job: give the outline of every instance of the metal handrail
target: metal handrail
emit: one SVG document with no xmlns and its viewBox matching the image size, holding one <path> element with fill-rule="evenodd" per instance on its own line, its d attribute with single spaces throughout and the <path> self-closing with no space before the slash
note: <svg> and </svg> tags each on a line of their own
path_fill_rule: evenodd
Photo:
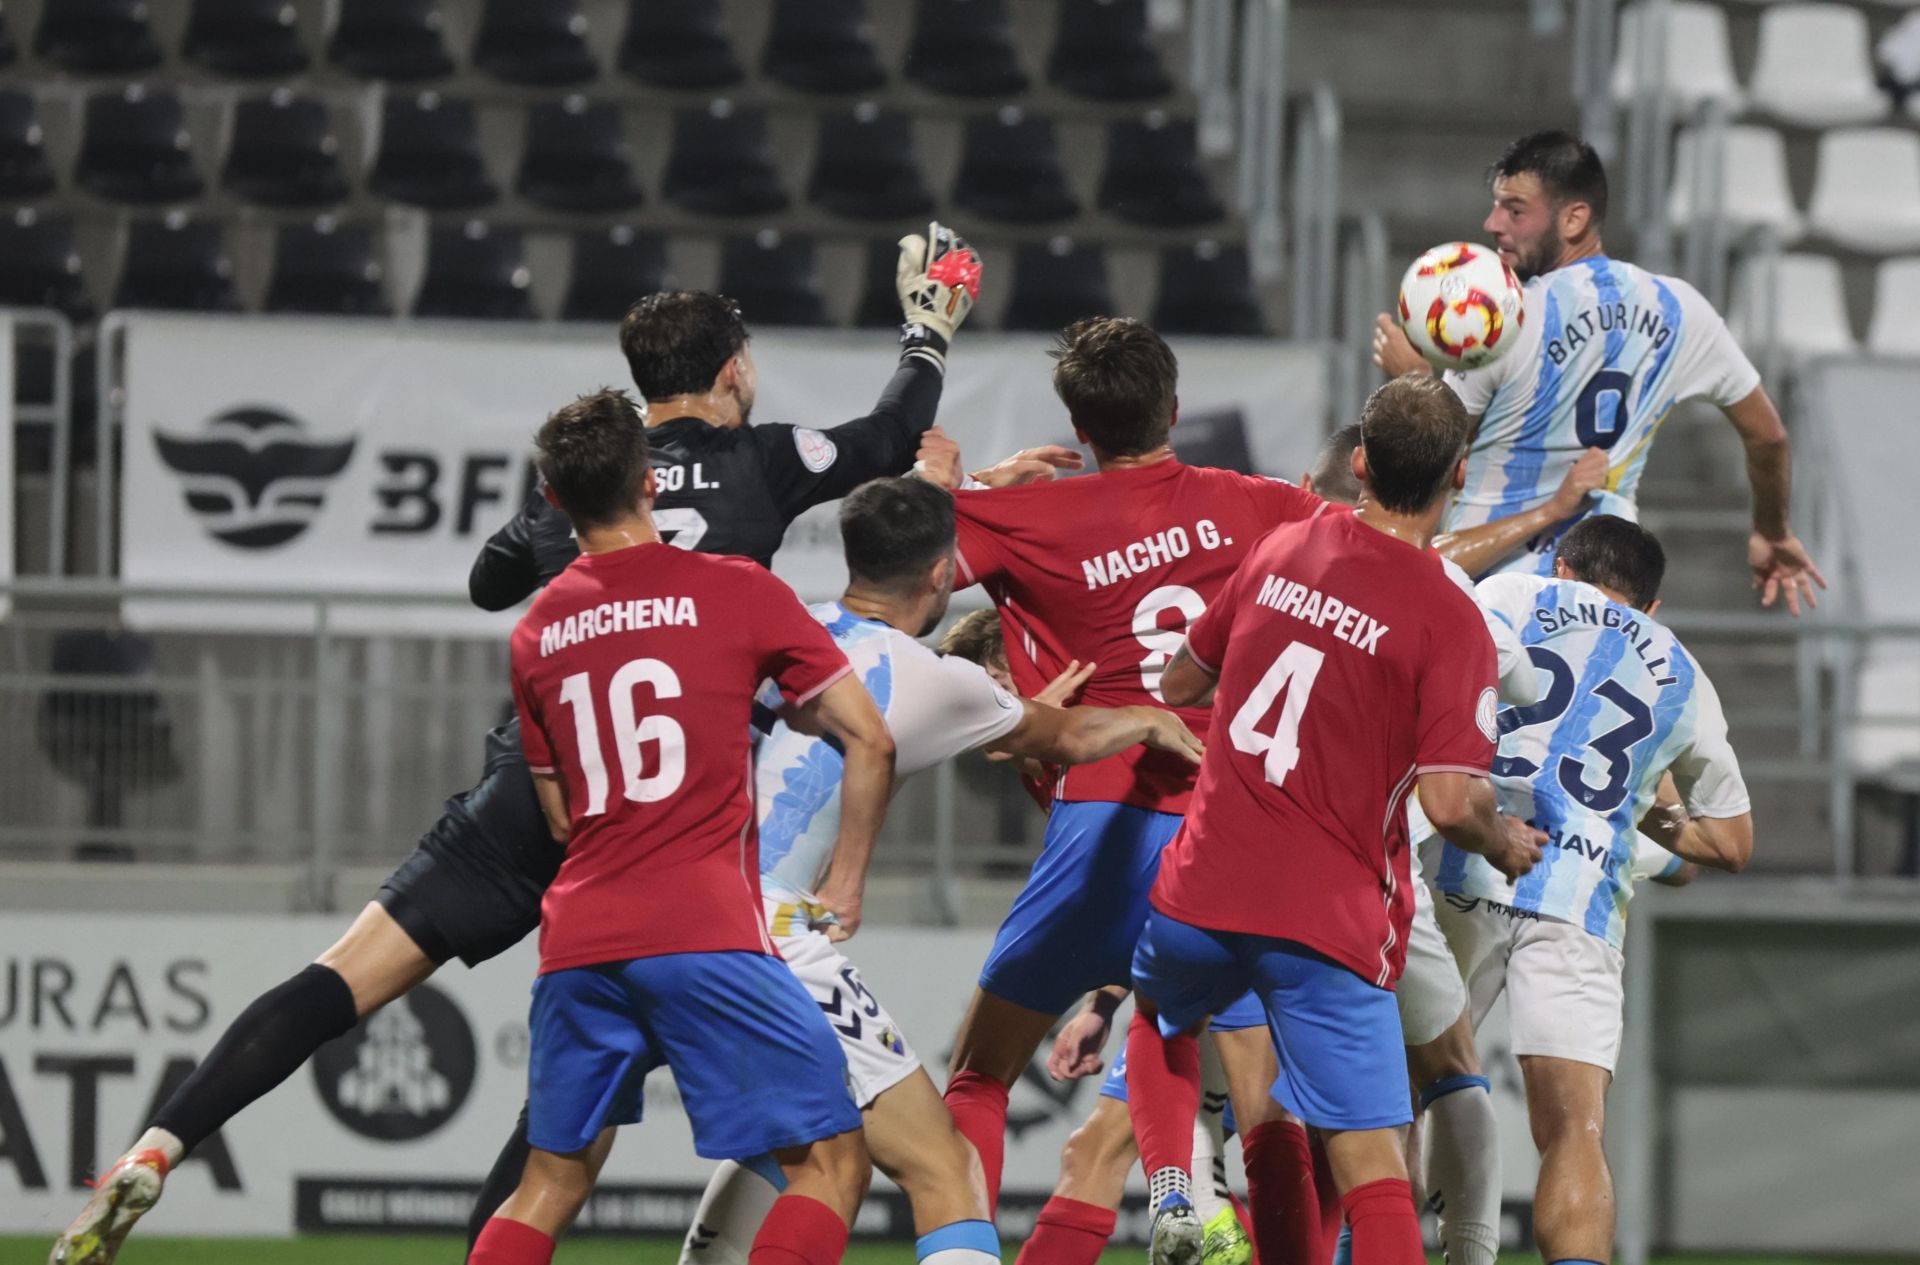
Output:
<svg viewBox="0 0 1920 1265">
<path fill-rule="evenodd" d="M 1335 302 L 1339 220 L 1339 164 L 1343 123 L 1338 100 L 1329 84 L 1316 82 L 1303 98 L 1295 127 L 1293 193 L 1293 321 L 1291 333 L 1295 339 L 1334 340 L 1339 332 Z"/>
<path fill-rule="evenodd" d="M 1616 16 L 1615 0 L 1577 0 L 1573 26 L 1570 83 L 1572 95 L 1579 107 L 1582 136 L 1595 147 L 1603 161 L 1611 165 L 1618 155 L 1616 116 L 1610 85 Z"/>
<path fill-rule="evenodd" d="M 15 421 L 48 424 L 51 434 L 49 506 L 48 513 L 48 572 L 54 575 L 64 574 L 67 562 L 68 504 L 71 482 L 72 448 L 72 374 L 74 339 L 73 324 L 64 313 L 48 308 L 4 308 L 4 317 L 15 330 L 42 329 L 50 334 L 53 345 L 52 399 L 45 405 L 21 405 L 15 398 L 18 370 L 17 353 L 15 361 L 15 381 L 5 384 Z"/>
<path fill-rule="evenodd" d="M 1384 216 L 1369 210 L 1347 220 L 1341 260 L 1341 304 L 1343 335 L 1335 361 L 1333 391 L 1335 424 L 1343 424 L 1357 417 L 1372 374 L 1371 346 L 1375 315 L 1392 303 L 1393 295 L 1389 264 L 1389 239 Z"/>
</svg>

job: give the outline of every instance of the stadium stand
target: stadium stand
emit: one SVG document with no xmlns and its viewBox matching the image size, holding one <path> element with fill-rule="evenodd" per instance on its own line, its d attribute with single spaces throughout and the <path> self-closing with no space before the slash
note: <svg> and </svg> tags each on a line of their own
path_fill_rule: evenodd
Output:
<svg viewBox="0 0 1920 1265">
<path fill-rule="evenodd" d="M 302 39 L 294 7 L 281 0 L 194 0 L 182 45 L 182 57 L 212 73 L 239 78 L 290 75 L 307 69 L 312 55 Z"/>
<path fill-rule="evenodd" d="M 239 307 L 223 227 L 217 222 L 195 220 L 178 211 L 160 220 L 134 220 L 128 231 L 126 251 L 114 300 L 116 308 L 214 312 L 235 310 Z"/>
<path fill-rule="evenodd" d="M 630 210 L 640 205 L 645 197 L 635 175 L 633 154 L 625 136 L 622 115 L 613 104 L 592 102 L 583 96 L 571 95 L 558 102 L 535 103 L 528 115 L 525 146 L 514 188 L 519 196 L 540 207 L 558 211 L 583 212 L 613 212 Z"/>
<path fill-rule="evenodd" d="M 89 97 L 86 106 L 83 143 L 75 166 L 76 183 L 106 199 L 130 203 L 178 202 L 195 198 L 206 185 L 196 165 L 181 99 L 172 91 L 132 84 L 121 91 L 104 91 Z"/>
<path fill-rule="evenodd" d="M 665 197 L 693 212 L 724 216 L 762 215 L 786 209 L 790 200 L 774 162 L 764 110 L 737 107 L 730 101 L 719 98 L 705 108 L 682 110 L 676 115 L 673 139 L 661 189 Z"/>
<path fill-rule="evenodd" d="M 1164 332 L 1210 335 L 1257 336 L 1267 331 L 1250 275 L 1246 250 L 1241 246 L 1205 239 L 1189 247 L 1167 247 L 1162 254 L 1158 290 L 1151 322 Z"/>
<path fill-rule="evenodd" d="M 1031 81 L 1020 60 L 1003 0 L 916 0 L 913 32 L 903 65 L 904 76 L 935 92 L 962 97 L 993 97 L 1016 96 L 1026 92 Z"/>
<path fill-rule="evenodd" d="M 936 206 L 921 173 L 915 151 L 911 119 L 904 114 L 884 112 L 871 103 L 863 103 L 847 113 L 826 115 L 821 120 L 816 159 L 808 184 L 807 200 L 839 215 L 862 220 L 891 220 L 931 214 Z"/>
<path fill-rule="evenodd" d="M 456 68 L 443 37 L 443 17 L 438 0 L 341 0 L 338 19 L 328 47 L 328 59 L 357 77 L 389 81 L 411 81 L 437 78 L 451 73 Z"/>
<path fill-rule="evenodd" d="M 1888 113 L 1889 101 L 1876 85 L 1869 55 L 1868 25 L 1864 13 L 1845 4 L 1792 4 L 1772 5 L 1761 15 L 1757 58 L 1751 79 L 1751 107 L 1786 124 L 1814 128 L 1862 124 L 1880 119 Z"/>
<path fill-rule="evenodd" d="M 1004 106 L 993 115 L 973 118 L 967 122 L 964 150 L 952 197 L 954 205 L 994 220 L 1031 224 L 1057 222 L 1077 215 L 1081 204 L 1070 190 L 1050 119 L 1030 115 L 1017 106 Z"/>
<path fill-rule="evenodd" d="M 221 181 L 223 187 L 244 200 L 271 206 L 312 207 L 340 202 L 349 192 L 339 159 L 339 141 L 334 132 L 327 103 L 319 99 L 299 97 L 285 87 L 266 95 L 241 98 L 234 107 L 232 136 Z"/>
<path fill-rule="evenodd" d="M 374 191 L 397 202 L 433 209 L 468 209 L 488 205 L 498 198 L 498 190 L 488 172 L 482 153 L 476 112 L 472 102 L 430 91 L 411 96 L 402 94 L 388 97 L 383 111 L 379 154 L 368 181 Z"/>
<path fill-rule="evenodd" d="M 1066 237 L 1055 237 L 1045 242 L 1023 244 L 1018 250 L 1013 292 L 1002 322 L 1007 329 L 1054 331 L 1082 317 L 1110 312 L 1114 306 L 1104 253 L 1098 246 L 1082 243 Z"/>
<path fill-rule="evenodd" d="M 742 310 L 765 314 L 762 318 L 772 325 L 816 326 L 830 323 L 815 265 L 815 243 L 809 238 L 786 236 L 767 228 L 751 236 L 731 236 L 723 243 L 719 279 L 720 291 L 740 302 Z"/>
<path fill-rule="evenodd" d="M 762 74 L 800 92 L 835 94 L 869 92 L 885 84 L 887 76 L 875 53 L 864 0 L 775 0 L 770 34 L 763 53 Z"/>
<path fill-rule="evenodd" d="M 705 0 L 631 0 L 628 23 L 618 59 L 621 71 L 644 84 L 679 90 L 714 90 L 736 86 L 744 77 L 725 27 L 722 8 Z"/>
<path fill-rule="evenodd" d="M 579 0 L 487 0 L 473 52 L 473 66 L 506 83 L 542 86 L 568 86 L 588 83 L 598 76 L 598 66 L 587 43 L 587 19 Z"/>
<path fill-rule="evenodd" d="M 482 220 L 469 220 L 463 224 L 435 226 L 429 240 L 425 277 L 412 309 L 414 316 L 498 320 L 527 319 L 534 315 L 530 295 L 531 273 L 522 236 L 516 229 L 491 226 Z"/>
<path fill-rule="evenodd" d="M 562 310 L 563 320 L 613 322 L 620 319 L 633 302 L 633 296 L 660 290 L 666 282 L 666 242 L 657 235 L 638 233 L 628 226 L 619 225 L 604 231 L 584 231 L 573 237 L 570 280 Z"/>
<path fill-rule="evenodd" d="M 0 91 L 0 199 L 32 199 L 52 191 L 55 186 L 55 177 L 46 153 L 36 102 L 30 94 L 12 90 Z"/>
<path fill-rule="evenodd" d="M 288 224 L 278 228 L 272 270 L 263 305 L 268 312 L 384 316 L 391 312 L 383 287 L 384 270 L 378 259 L 373 231 L 364 225 L 344 225 L 325 215 L 309 223 Z"/>
<path fill-rule="evenodd" d="M 163 55 L 148 20 L 147 5 L 140 0 L 67 0 L 63 3 L 44 6 L 34 40 L 35 55 L 69 71 L 87 74 L 119 74 L 149 69 L 159 64 Z"/>
</svg>

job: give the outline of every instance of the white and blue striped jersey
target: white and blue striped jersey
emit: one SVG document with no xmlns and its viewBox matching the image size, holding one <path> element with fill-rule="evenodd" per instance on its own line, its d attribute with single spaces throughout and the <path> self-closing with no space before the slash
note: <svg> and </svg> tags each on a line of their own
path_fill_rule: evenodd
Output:
<svg viewBox="0 0 1920 1265">
<path fill-rule="evenodd" d="M 1502 810 L 1529 821 L 1548 835 L 1541 860 L 1531 872 L 1513 884 L 1481 858 L 1448 843 L 1432 881 L 1441 892 L 1484 898 L 1576 924 L 1618 948 L 1623 940 L 1638 822 L 1649 806 L 1663 774 L 1670 771 L 1690 813 L 1719 819 L 1747 813 L 1749 800 L 1716 692 L 1704 672 L 1671 632 L 1648 616 L 1581 582 L 1511 574 L 1490 578 L 1477 586 L 1483 605 L 1517 632 L 1544 684 L 1535 703 L 1499 712 L 1500 747 L 1491 772 Z"/>
<path fill-rule="evenodd" d="M 1452 500 L 1444 525 L 1449 532 L 1494 521 L 1540 506 L 1551 497 L 1574 462 L 1590 446 L 1609 451 L 1607 493 L 1592 500 L 1590 511 L 1632 518 L 1637 489 L 1655 434 L 1676 404 L 1697 398 L 1730 407 L 1759 386 L 1759 374 L 1734 341 L 1719 313 L 1685 280 L 1653 274 L 1626 262 L 1598 255 L 1538 276 L 1526 285 L 1526 318 L 1516 344 L 1484 369 L 1446 373 L 1445 379 L 1480 425 L 1469 452 L 1466 485 Z M 1554 544 L 1569 522 L 1495 567 L 1493 571 L 1551 575 Z"/>
<path fill-rule="evenodd" d="M 938 654 L 889 624 L 856 616 L 836 601 L 810 607 L 810 612 L 832 635 L 884 717 L 894 741 L 896 781 L 957 754 L 992 743 L 1014 729 L 1024 716 L 1024 705 L 971 661 Z M 799 733 L 781 722 L 761 741 L 756 755 L 755 782 L 762 894 L 768 901 L 805 907 L 832 858 L 840 821 L 843 756 L 829 740 Z M 774 928 L 777 936 L 794 930 Z"/>
</svg>

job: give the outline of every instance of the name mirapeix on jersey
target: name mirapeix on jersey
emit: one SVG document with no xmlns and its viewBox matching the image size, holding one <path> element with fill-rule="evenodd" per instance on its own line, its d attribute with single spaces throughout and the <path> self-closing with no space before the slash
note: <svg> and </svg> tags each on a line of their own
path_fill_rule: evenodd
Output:
<svg viewBox="0 0 1920 1265">
<path fill-rule="evenodd" d="M 1611 463 L 1607 489 L 1618 497 L 1605 512 L 1629 514 L 1655 433 L 1677 403 L 1698 398 L 1726 407 L 1750 394 L 1760 383 L 1758 372 L 1735 342 L 1718 312 L 1687 281 L 1653 274 L 1629 263 L 1599 255 L 1535 277 L 1526 287 L 1526 317 L 1517 342 L 1504 356 L 1480 370 L 1447 373 L 1444 379 L 1481 423 L 1470 450 L 1466 485 L 1450 505 L 1444 529 L 1453 531 L 1511 516 L 1548 501 L 1575 460 L 1590 446 L 1606 449 Z M 1542 550 L 1512 560 L 1496 570 L 1542 568 Z"/>
<path fill-rule="evenodd" d="M 810 607 L 811 613 L 846 654 L 854 672 L 884 716 L 896 746 L 896 780 L 1003 737 L 1021 722 L 1024 705 L 997 685 L 983 669 L 967 660 L 940 655 L 887 623 L 855 616 L 837 601 Z M 843 758 L 832 744 L 777 723 L 757 749 L 755 773 L 763 896 L 775 902 L 807 904 L 831 859 L 839 828 Z"/>
<path fill-rule="evenodd" d="M 1690 814 L 1729 818 L 1749 811 L 1749 800 L 1717 694 L 1704 672 L 1671 632 L 1652 618 L 1581 582 L 1502 574 L 1479 584 L 1480 601 L 1517 631 L 1541 677 L 1542 691 L 1536 703 L 1499 713 L 1499 750 L 1492 773 L 1503 811 L 1525 818 L 1549 835 L 1540 864 L 1513 885 L 1478 857 L 1447 844 L 1433 881 L 1442 892 L 1486 898 L 1577 924 L 1618 948 L 1623 939 L 1638 822 L 1651 802 L 1663 773 L 1671 771 Z"/>
</svg>

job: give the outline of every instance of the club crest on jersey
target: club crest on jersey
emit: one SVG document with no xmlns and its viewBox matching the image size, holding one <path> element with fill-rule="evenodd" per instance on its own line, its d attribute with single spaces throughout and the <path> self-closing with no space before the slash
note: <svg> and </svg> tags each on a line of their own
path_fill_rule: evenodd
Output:
<svg viewBox="0 0 1920 1265">
<path fill-rule="evenodd" d="M 1476 705 L 1476 722 L 1483 735 L 1491 742 L 1498 742 L 1499 733 L 1497 718 L 1498 706 L 1496 690 L 1489 686 L 1481 692 Z"/>
<path fill-rule="evenodd" d="M 795 428 L 794 439 L 797 451 L 806 469 L 815 474 L 821 473 L 828 469 L 837 460 L 837 447 L 835 442 L 819 431 L 808 428 Z"/>
</svg>

